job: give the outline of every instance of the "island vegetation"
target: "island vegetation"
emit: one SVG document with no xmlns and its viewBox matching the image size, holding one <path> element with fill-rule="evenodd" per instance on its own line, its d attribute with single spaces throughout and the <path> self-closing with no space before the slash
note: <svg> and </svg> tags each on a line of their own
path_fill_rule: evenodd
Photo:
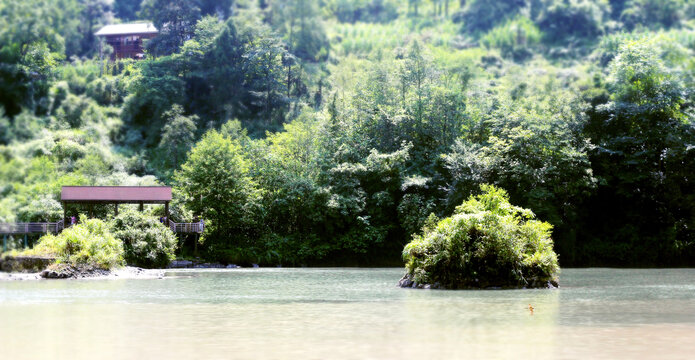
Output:
<svg viewBox="0 0 695 360">
<path fill-rule="evenodd" d="M 430 218 L 423 229 L 423 234 L 415 236 L 403 251 L 407 273 L 400 282 L 401 287 L 458 289 L 467 288 L 524 288 L 557 287 L 559 271 L 558 258 L 554 251 L 551 236 L 551 224 L 534 219 L 532 211 L 511 205 L 506 192 L 493 186 L 484 186 L 482 195 L 473 196 L 455 209 L 454 215 L 437 222 L 435 218 Z"/>
<path fill-rule="evenodd" d="M 127 265 L 148 268 L 166 268 L 175 257 L 174 253 L 177 248 L 176 238 L 170 229 L 162 224 L 153 216 L 133 211 L 127 211 L 108 221 L 97 219 L 90 219 L 82 215 L 79 223 L 63 230 L 58 235 L 48 234 L 40 238 L 34 247 L 27 249 L 9 251 L 0 262 L 9 263 L 8 270 L 22 272 L 41 272 L 41 276 L 47 278 L 70 278 L 106 275 L 111 271 Z"/>
<path fill-rule="evenodd" d="M 437 235 L 450 228 L 473 239 L 487 239 L 474 234 L 487 228 L 475 218 L 490 216 L 500 223 L 529 230 L 528 237 L 488 239 L 516 255 L 513 274 L 500 274 L 489 286 L 551 279 L 557 266 L 545 224 L 525 217 L 531 213 L 552 225 L 554 246 L 562 266 L 671 266 L 695 264 L 695 132 L 693 116 L 695 69 L 695 2 L 689 0 L 253 0 L 0 0 L 0 222 L 60 220 L 63 213 L 58 196 L 62 185 L 173 185 L 172 218 L 185 223 L 202 217 L 206 229 L 197 248 L 199 256 L 222 263 L 276 265 L 400 265 L 405 244 L 409 269 L 423 281 L 469 287 L 471 279 L 430 279 L 417 271 L 440 260 L 417 257 L 420 250 L 447 240 Z M 158 267 L 171 257 L 172 239 L 157 227 L 137 231 L 148 221 L 123 212 L 113 233 L 95 236 L 106 244 L 122 236 L 126 248 L 111 250 L 95 264 L 109 266 L 130 258 Z M 111 49 L 93 34 L 104 24 L 151 20 L 161 33 L 146 44 L 146 59 L 109 61 Z M 91 247 L 76 238 L 107 226 L 87 219 L 79 227 L 37 242 L 35 249 L 69 256 L 64 262 L 76 261 Z M 495 185 L 493 193 L 517 207 L 488 208 L 478 196 L 482 184 Z M 90 208 L 69 207 L 68 216 L 88 213 L 107 222 L 111 210 L 101 206 Z M 156 237 L 156 255 L 141 247 L 141 242 Z M 52 252 L 61 245 L 83 244 L 67 252 Z M 164 211 L 154 207 L 147 211 L 159 217 Z"/>
</svg>

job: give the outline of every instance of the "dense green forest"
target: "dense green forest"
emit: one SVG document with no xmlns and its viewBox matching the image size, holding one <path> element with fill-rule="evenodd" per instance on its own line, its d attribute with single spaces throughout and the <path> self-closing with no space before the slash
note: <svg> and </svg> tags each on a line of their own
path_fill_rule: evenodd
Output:
<svg viewBox="0 0 695 360">
<path fill-rule="evenodd" d="M 204 257 L 223 262 L 298 265 L 400 265 L 403 246 L 429 222 L 452 215 L 458 205 L 489 183 L 506 190 L 513 205 L 532 209 L 539 219 L 552 223 L 556 251 L 562 266 L 695 266 L 695 19 L 695 0 L 12 0 L 0 0 L 0 221 L 54 221 L 62 217 L 59 195 L 61 185 L 172 185 L 175 191 L 174 218 L 178 221 L 205 218 L 206 232 L 198 249 Z M 107 61 L 112 50 L 93 34 L 104 24 L 151 20 L 161 33 L 146 43 L 147 59 Z"/>
</svg>

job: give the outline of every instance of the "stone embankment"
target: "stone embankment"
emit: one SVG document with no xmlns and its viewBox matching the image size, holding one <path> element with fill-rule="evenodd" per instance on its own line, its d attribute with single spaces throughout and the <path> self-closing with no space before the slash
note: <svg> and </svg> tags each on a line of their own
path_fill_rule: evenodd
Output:
<svg viewBox="0 0 695 360">
<path fill-rule="evenodd" d="M 19 256 L 15 257 L 11 256 L 5 256 L 0 259 L 0 271 L 5 272 L 33 273 L 38 272 L 46 268 L 55 261 L 55 258 L 49 257 Z"/>
</svg>

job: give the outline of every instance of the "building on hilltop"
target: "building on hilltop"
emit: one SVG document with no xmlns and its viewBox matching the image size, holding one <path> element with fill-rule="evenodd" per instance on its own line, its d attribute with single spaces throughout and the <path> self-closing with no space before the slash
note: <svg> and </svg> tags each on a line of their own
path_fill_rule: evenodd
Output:
<svg viewBox="0 0 695 360">
<path fill-rule="evenodd" d="M 125 58 L 140 59 L 144 58 L 143 44 L 143 40 L 151 39 L 157 35 L 158 31 L 152 23 L 130 23 L 128 24 L 121 24 L 107 25 L 100 29 L 95 35 L 104 38 L 105 42 L 112 47 L 114 51 L 111 55 L 111 60 L 121 59 Z"/>
</svg>

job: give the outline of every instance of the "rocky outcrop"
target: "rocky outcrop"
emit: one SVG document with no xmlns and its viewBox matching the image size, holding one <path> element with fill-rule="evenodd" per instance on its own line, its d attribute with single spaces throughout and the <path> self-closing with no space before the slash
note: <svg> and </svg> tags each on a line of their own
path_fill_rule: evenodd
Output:
<svg viewBox="0 0 695 360">
<path fill-rule="evenodd" d="M 443 289 L 439 283 L 429 284 L 425 284 L 419 283 L 413 280 L 412 276 L 406 273 L 397 285 L 403 288 L 429 289 Z"/>
<path fill-rule="evenodd" d="M 519 288 L 523 289 L 538 288 L 554 289 L 559 287 L 558 282 L 554 280 L 546 281 L 530 280 L 527 285 L 517 287 L 501 286 L 469 286 L 464 289 L 504 289 Z M 440 284 L 441 283 L 427 284 L 419 283 L 414 280 L 412 275 L 406 274 L 398 281 L 398 286 L 404 288 L 427 289 L 447 289 Z"/>
<path fill-rule="evenodd" d="M 80 278 L 107 276 L 111 273 L 107 270 L 93 267 L 77 267 L 65 264 L 55 264 L 40 272 L 40 277 L 47 279 L 57 279 Z"/>
</svg>

